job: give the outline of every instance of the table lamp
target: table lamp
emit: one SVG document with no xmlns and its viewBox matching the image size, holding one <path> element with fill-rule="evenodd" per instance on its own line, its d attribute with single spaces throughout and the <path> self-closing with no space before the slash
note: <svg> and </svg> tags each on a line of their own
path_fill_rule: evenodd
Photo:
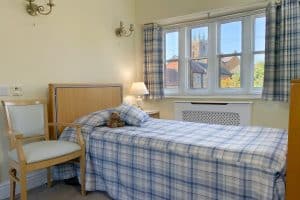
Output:
<svg viewBox="0 0 300 200">
<path fill-rule="evenodd" d="M 133 82 L 133 83 L 130 90 L 130 94 L 133 95 L 137 96 L 137 99 L 136 100 L 138 108 L 142 109 L 143 99 L 141 98 L 145 95 L 149 94 L 149 92 L 144 83 L 145 82 Z"/>
</svg>

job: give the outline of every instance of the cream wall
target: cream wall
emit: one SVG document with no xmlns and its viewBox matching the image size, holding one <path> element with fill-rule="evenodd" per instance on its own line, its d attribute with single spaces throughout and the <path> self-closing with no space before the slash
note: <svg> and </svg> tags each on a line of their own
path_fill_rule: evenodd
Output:
<svg viewBox="0 0 300 200">
<path fill-rule="evenodd" d="M 253 102 L 253 106 L 252 113 L 253 111 L 252 120 L 252 124 L 256 126 L 262 126 L 278 128 L 287 128 L 288 124 L 289 105 L 284 103 L 272 103 L 254 99 L 252 100 L 247 99 L 245 100 Z M 165 119 L 174 119 L 174 106 L 173 101 L 186 101 L 209 100 L 213 100 L 211 101 L 220 100 L 224 100 L 233 101 L 237 99 L 195 99 L 196 98 L 190 99 L 179 99 L 171 98 L 173 99 L 168 99 L 161 101 L 151 101 L 145 102 L 144 108 L 149 109 L 156 109 L 160 111 L 161 117 Z"/>
<path fill-rule="evenodd" d="M 204 0 L 150 0 L 138 0 L 136 3 L 136 22 L 140 29 L 138 30 L 142 30 L 142 24 L 164 20 L 170 18 L 187 15 L 200 12 L 222 8 L 228 8 L 241 7 L 267 2 L 264 0 L 225 0 L 221 1 L 213 0 L 208 1 Z M 287 128 L 288 124 L 288 103 L 267 102 L 259 100 L 250 100 L 254 102 L 253 107 L 253 117 L 252 121 L 253 125 L 274 127 L 283 128 Z M 149 101 L 145 103 L 145 107 L 149 109 L 156 109 L 160 110 L 161 116 L 163 118 L 170 119 L 174 119 L 174 111 L 173 102 L 180 100 L 190 100 L 194 101 L 199 100 L 210 100 L 205 98 L 197 99 L 176 99 L 168 99 L 161 101 Z M 143 61 L 142 52 L 143 47 L 142 34 L 140 31 L 136 38 L 136 55 L 138 69 L 139 79 L 142 80 L 143 74 Z M 233 100 L 231 99 L 212 99 L 215 100 Z"/>
<path fill-rule="evenodd" d="M 25 0 L 1 0 L 0 13 L 0 84 L 7 84 L 11 85 L 16 83 L 23 85 L 24 94 L 24 98 L 38 97 L 46 98 L 47 90 L 47 84 L 51 82 L 79 82 L 124 83 L 125 89 L 129 88 L 130 82 L 136 77 L 135 62 L 135 45 L 134 38 L 117 38 L 114 33 L 115 28 L 118 26 L 121 19 L 126 23 L 135 23 L 135 0 L 91 0 L 87 1 L 77 0 L 72 0 L 54 1 L 55 5 L 52 15 L 33 17 L 29 16 L 25 11 Z M 6 136 L 4 138 L 3 112 L 1 109 L 0 122 L 0 183 L 7 179 L 7 160 L 6 156 L 8 148 Z M 44 0 L 36 0 L 36 2 L 44 3 Z"/>
<path fill-rule="evenodd" d="M 74 0 L 55 1 L 56 5 L 52 14 L 48 16 L 31 17 L 25 13 L 24 6 L 25 0 L 2 0 L 0 8 L 0 84 L 21 84 L 26 98 L 37 97 L 46 98 L 48 82 L 99 82 L 103 83 L 122 82 L 127 90 L 133 80 L 142 80 L 143 69 L 142 24 L 162 19 L 179 16 L 212 9 L 262 2 L 257 0 L 227 0 L 221 1 L 189 0 L 90 0 L 86 2 Z M 256 99 L 254 103 L 254 111 L 253 124 L 277 127 L 287 127 L 288 109 L 288 104 L 263 102 Z M 4 136 L 3 112 L 0 108 L 0 183 L 7 179 L 7 140 Z M 153 102 L 147 102 L 146 107 L 160 110 L 163 118 L 173 119 L 173 98 L 161 101 Z M 134 38 L 117 38 L 114 34 L 114 29 L 118 26 L 121 19 L 127 23 L 135 23 L 137 31 Z"/>
<path fill-rule="evenodd" d="M 186 15 L 195 13 L 203 11 L 214 10 L 220 8 L 228 8 L 237 7 L 243 5 L 250 5 L 256 3 L 266 2 L 266 0 L 207 0 L 150 0 L 152 1 L 146 0 L 136 0 L 136 17 L 138 23 L 148 23 L 159 20 L 174 17 Z"/>
</svg>

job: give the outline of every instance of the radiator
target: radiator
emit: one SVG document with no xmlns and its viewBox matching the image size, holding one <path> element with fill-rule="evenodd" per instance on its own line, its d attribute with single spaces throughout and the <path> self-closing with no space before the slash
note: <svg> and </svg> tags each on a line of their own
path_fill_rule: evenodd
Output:
<svg viewBox="0 0 300 200">
<path fill-rule="evenodd" d="M 250 126 L 252 117 L 252 102 L 225 102 L 215 101 L 213 102 L 205 101 L 189 102 L 183 101 L 179 101 L 174 103 L 175 111 L 175 119 L 177 120 L 193 122 L 205 123 L 212 124 L 230 125 L 239 126 Z"/>
</svg>

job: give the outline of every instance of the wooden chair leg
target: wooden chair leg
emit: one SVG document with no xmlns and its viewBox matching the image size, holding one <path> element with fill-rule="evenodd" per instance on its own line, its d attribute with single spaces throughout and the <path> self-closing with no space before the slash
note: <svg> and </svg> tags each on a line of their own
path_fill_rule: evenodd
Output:
<svg viewBox="0 0 300 200">
<path fill-rule="evenodd" d="M 85 178 L 86 174 L 86 163 L 85 154 L 81 156 L 80 159 L 80 176 L 81 188 L 81 192 L 82 196 L 86 196 L 85 182 L 86 182 Z"/>
<path fill-rule="evenodd" d="M 12 168 L 11 167 L 9 171 L 10 183 L 10 200 L 15 200 L 16 182 L 12 177 L 12 176 L 16 177 L 17 172 L 16 169 Z"/>
<path fill-rule="evenodd" d="M 20 175 L 20 179 L 21 195 L 21 200 L 27 200 L 27 181 L 26 170 L 21 168 L 24 168 L 22 167 L 21 166 Z"/>
<path fill-rule="evenodd" d="M 47 183 L 49 189 L 52 185 L 52 178 L 51 171 L 51 167 L 48 167 L 47 170 Z"/>
</svg>

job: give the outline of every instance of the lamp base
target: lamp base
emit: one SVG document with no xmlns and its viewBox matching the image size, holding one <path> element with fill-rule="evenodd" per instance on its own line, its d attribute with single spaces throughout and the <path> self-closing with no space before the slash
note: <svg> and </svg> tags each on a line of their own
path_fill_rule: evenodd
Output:
<svg viewBox="0 0 300 200">
<path fill-rule="evenodd" d="M 143 110 L 142 105 L 143 107 L 143 100 L 141 96 L 137 96 L 136 103 L 138 108 L 142 110 Z"/>
</svg>

